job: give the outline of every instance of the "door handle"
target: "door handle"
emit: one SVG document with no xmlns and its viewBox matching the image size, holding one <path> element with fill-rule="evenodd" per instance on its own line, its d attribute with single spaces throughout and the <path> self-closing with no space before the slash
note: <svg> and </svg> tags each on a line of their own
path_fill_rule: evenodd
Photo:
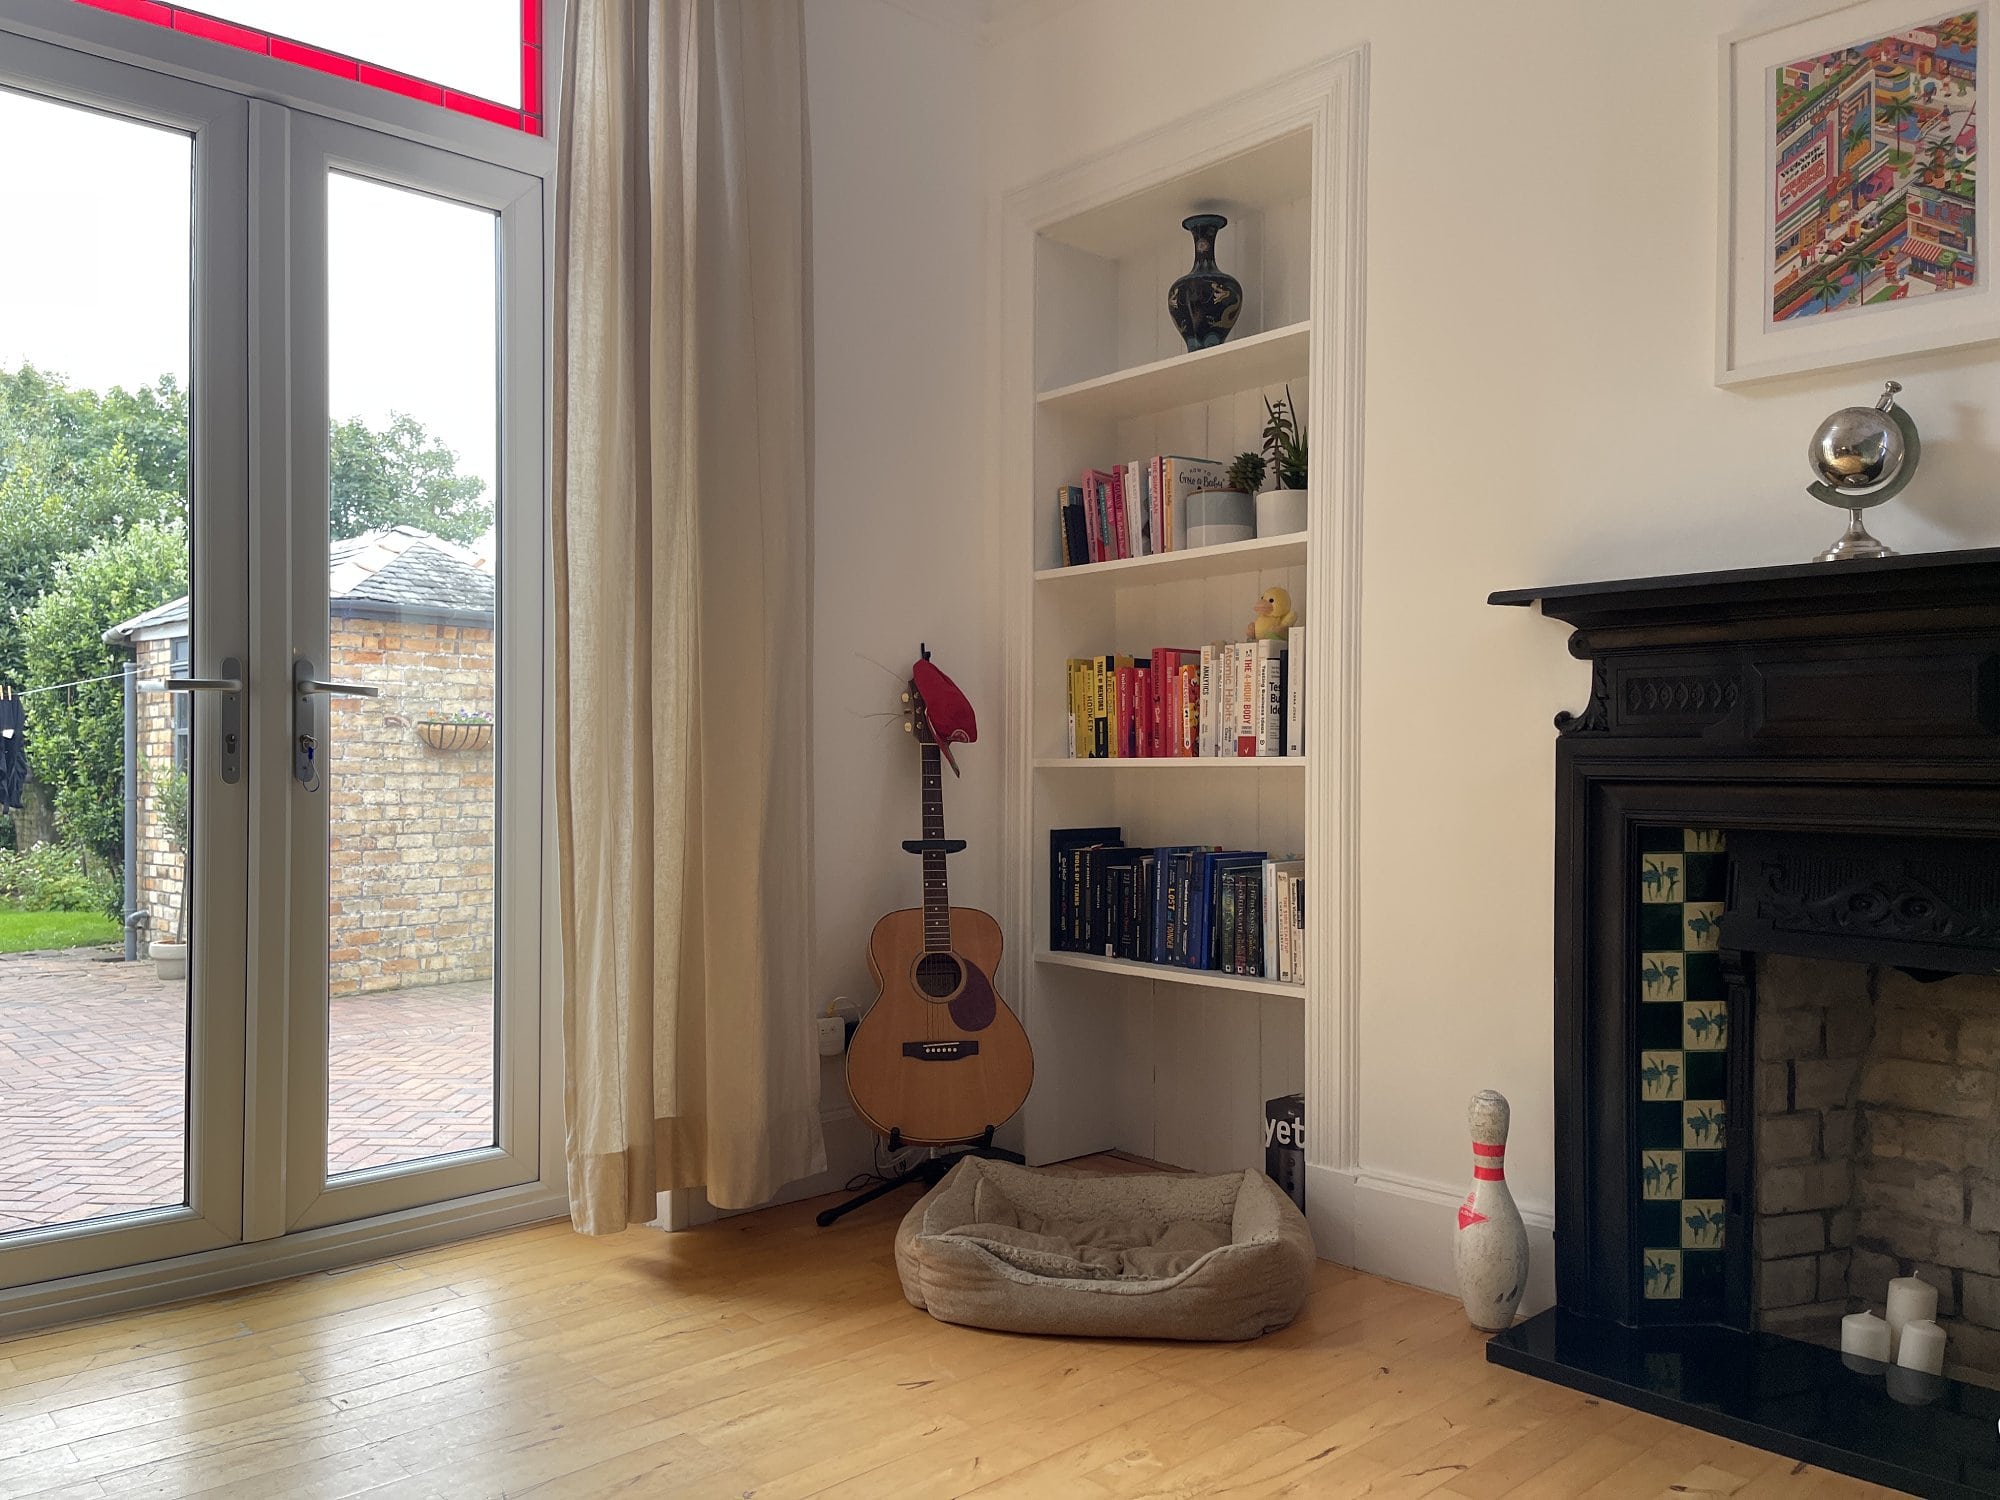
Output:
<svg viewBox="0 0 2000 1500">
<path fill-rule="evenodd" d="M 321 694 L 338 697 L 375 698 L 380 696 L 380 686 L 358 683 L 320 680 L 301 675 L 295 682 L 295 691 L 302 696 Z"/>
<path fill-rule="evenodd" d="M 314 665 L 308 658 L 295 659 L 293 675 L 294 701 L 293 776 L 308 791 L 317 790 L 321 784 L 317 769 L 316 697 L 376 698 L 380 696 L 380 686 L 370 684 L 323 680 L 316 677 Z"/>
<path fill-rule="evenodd" d="M 135 684 L 138 691 L 177 693 L 214 693 L 220 695 L 219 710 L 221 749 L 219 772 L 222 781 L 232 785 L 239 782 L 241 774 L 242 742 L 240 696 L 243 691 L 242 668 L 238 658 L 230 657 L 220 662 L 222 676 L 215 678 L 177 677 L 143 680 Z"/>
</svg>

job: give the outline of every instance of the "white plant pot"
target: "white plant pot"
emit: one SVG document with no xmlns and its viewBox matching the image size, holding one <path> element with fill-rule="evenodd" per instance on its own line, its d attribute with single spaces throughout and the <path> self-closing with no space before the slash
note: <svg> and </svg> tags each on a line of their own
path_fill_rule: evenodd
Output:
<svg viewBox="0 0 2000 1500">
<path fill-rule="evenodd" d="M 1302 489 L 1275 489 L 1261 492 L 1255 496 L 1256 536 L 1263 538 L 1300 532 L 1307 527 L 1307 491 Z"/>
<path fill-rule="evenodd" d="M 163 980 L 179 980 L 185 978 L 186 972 L 188 947 L 187 943 L 160 942 L 156 941 L 148 944 L 148 954 L 155 964 L 157 977 Z"/>
<path fill-rule="evenodd" d="M 1243 492 L 1230 490 L 1207 490 L 1193 492 L 1187 499 L 1187 542 L 1189 550 L 1250 540 L 1256 535 L 1256 516 L 1252 496 Z"/>
</svg>

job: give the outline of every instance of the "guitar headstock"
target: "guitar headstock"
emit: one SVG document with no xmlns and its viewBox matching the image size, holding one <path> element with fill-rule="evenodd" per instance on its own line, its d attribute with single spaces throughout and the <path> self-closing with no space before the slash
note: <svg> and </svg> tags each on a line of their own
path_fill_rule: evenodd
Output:
<svg viewBox="0 0 2000 1500">
<path fill-rule="evenodd" d="M 905 706 L 904 717 L 904 729 L 921 744 L 938 744 L 937 737 L 928 717 L 922 693 L 913 677 L 907 684 L 901 700 Z"/>
</svg>

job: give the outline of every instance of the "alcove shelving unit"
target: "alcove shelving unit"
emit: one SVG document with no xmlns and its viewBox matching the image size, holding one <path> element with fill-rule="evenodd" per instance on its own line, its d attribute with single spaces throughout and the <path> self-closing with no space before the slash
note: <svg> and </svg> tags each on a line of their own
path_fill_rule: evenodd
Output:
<svg viewBox="0 0 2000 1500">
<path fill-rule="evenodd" d="M 1347 777 L 1347 660 L 1352 648 L 1349 572 L 1358 492 L 1358 275 L 1360 54 L 1350 54 L 1010 194 L 1003 205 L 999 318 L 1004 360 L 998 390 L 1000 554 L 1008 630 L 1007 980 L 1036 1047 L 1037 1078 L 1020 1131 L 1030 1161 L 1043 1162 L 1114 1147 L 1205 1172 L 1262 1166 L 1265 1100 L 1300 1091 L 1308 1095 L 1309 1158 L 1335 1162 L 1350 1150 L 1349 1102 L 1326 1085 L 1351 1052 L 1340 938 L 1349 894 L 1339 816 Z M 1204 843 L 1307 860 L 1309 985 L 1049 950 L 1050 830 L 1117 824 L 1131 846 Z M 1289 590 L 1306 633 L 1306 755 L 1257 759 L 1073 759 L 1066 755 L 1068 659 L 1243 638 L 1258 593 L 1275 583 Z M 1266 402 L 1288 388 L 1312 441 L 1307 529 L 1299 533 L 1115 562 L 1061 567 L 1055 495 L 1086 469 L 1173 453 L 1225 460 L 1260 446 Z M 1216 258 L 1245 288 L 1241 318 L 1223 346 L 1189 354 L 1166 312 L 1166 291 L 1192 260 L 1182 219 L 1195 211 L 1227 214 Z"/>
</svg>

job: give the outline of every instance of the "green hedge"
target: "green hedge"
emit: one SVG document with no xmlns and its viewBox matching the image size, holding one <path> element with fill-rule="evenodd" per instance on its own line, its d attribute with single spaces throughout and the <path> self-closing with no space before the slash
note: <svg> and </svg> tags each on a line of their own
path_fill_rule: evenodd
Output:
<svg viewBox="0 0 2000 1500">
<path fill-rule="evenodd" d="M 24 851 L 0 849 L 0 909 L 33 912 L 65 911 L 100 912 L 115 918 L 121 914 L 122 893 L 117 873 L 100 862 L 90 860 L 75 846 L 42 843 Z"/>
</svg>

